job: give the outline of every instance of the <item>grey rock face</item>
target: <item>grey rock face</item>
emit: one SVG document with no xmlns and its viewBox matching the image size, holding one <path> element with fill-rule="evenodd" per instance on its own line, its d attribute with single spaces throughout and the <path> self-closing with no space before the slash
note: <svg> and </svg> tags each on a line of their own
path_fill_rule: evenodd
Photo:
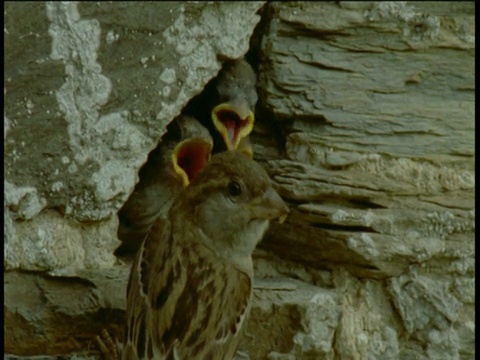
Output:
<svg viewBox="0 0 480 360">
<path fill-rule="evenodd" d="M 126 286 L 130 264 L 120 263 L 112 254 L 117 245 L 117 214 L 138 181 L 138 171 L 161 140 L 167 126 L 219 71 L 223 61 L 247 55 L 259 78 L 256 124 L 250 138 L 255 157 L 265 166 L 292 212 L 284 224 L 273 224 L 255 256 L 256 278 L 254 303 L 237 358 L 266 359 L 474 359 L 475 200 L 474 153 L 474 3 L 342 2 L 293 3 L 233 2 L 142 3 L 5 3 L 4 161 L 5 348 L 6 358 L 99 358 L 94 339 L 104 327 L 119 338 L 123 331 Z"/>
</svg>

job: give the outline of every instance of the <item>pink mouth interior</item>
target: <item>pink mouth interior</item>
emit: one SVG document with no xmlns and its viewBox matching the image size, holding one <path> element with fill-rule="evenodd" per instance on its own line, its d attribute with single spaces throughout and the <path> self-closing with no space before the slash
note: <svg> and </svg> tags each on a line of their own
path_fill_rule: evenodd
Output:
<svg viewBox="0 0 480 360">
<path fill-rule="evenodd" d="M 185 171 L 190 182 L 203 168 L 204 168 L 208 161 L 209 155 L 209 151 L 208 147 L 204 144 L 200 143 L 192 143 L 186 145 L 181 148 L 177 154 L 177 162 L 180 167 Z"/>
<path fill-rule="evenodd" d="M 241 119 L 236 112 L 229 110 L 222 110 L 217 113 L 218 119 L 223 123 L 227 131 L 230 143 L 233 145 L 238 136 L 239 131 L 245 126 L 248 121 L 247 117 L 246 119 Z"/>
</svg>

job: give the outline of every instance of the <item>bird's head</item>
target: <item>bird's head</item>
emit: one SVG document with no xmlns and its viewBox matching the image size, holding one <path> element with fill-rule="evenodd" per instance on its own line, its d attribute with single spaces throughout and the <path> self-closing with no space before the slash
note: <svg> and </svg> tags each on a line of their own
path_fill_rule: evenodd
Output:
<svg viewBox="0 0 480 360">
<path fill-rule="evenodd" d="M 237 149 L 242 139 L 249 135 L 252 130 L 255 119 L 253 111 L 257 102 L 258 98 L 256 90 L 256 76 L 250 65 L 243 58 L 226 64 L 219 74 L 216 83 L 216 89 L 217 95 L 214 108 L 211 113 L 212 121 L 215 127 L 222 137 L 228 150 L 232 150 Z"/>
<path fill-rule="evenodd" d="M 206 165 L 210 159 L 212 150 L 212 143 L 203 138 L 189 138 L 178 143 L 172 151 L 171 159 L 175 173 L 180 177 L 183 187 L 186 188 L 192 180 Z"/>
<path fill-rule="evenodd" d="M 267 229 L 270 220 L 278 218 L 283 222 L 289 211 L 287 206 L 272 186 L 271 181 L 264 169 L 256 162 L 240 151 L 227 151 L 212 156 L 211 160 L 207 165 L 192 181 L 190 185 L 182 193 L 177 204 L 185 209 L 187 218 L 192 219 L 196 226 L 200 228 L 205 235 L 209 246 L 212 250 L 225 256 L 250 256 Z"/>
<path fill-rule="evenodd" d="M 182 114 L 172 122 L 172 132 L 175 132 L 176 137 L 178 141 L 196 137 L 196 138 L 200 138 L 208 142 L 212 142 L 212 138 L 208 130 L 194 117 L 187 115 Z"/>
<path fill-rule="evenodd" d="M 228 150 L 233 150 L 237 149 L 242 139 L 249 135 L 253 128 L 254 120 L 254 115 L 246 103 L 244 99 L 240 98 L 233 101 L 217 105 L 212 111 L 212 120 L 215 127 L 222 137 Z"/>
</svg>

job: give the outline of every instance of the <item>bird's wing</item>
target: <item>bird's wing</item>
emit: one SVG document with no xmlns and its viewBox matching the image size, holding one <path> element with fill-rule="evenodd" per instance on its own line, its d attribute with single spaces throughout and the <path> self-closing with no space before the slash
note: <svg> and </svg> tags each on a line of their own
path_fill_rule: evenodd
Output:
<svg viewBox="0 0 480 360">
<path fill-rule="evenodd" d="M 214 359 L 233 358 L 237 347 L 241 326 L 248 312 L 252 286 L 251 278 L 233 267 L 212 257 L 212 252 L 196 241 L 186 241 L 181 245 L 176 242 L 169 222 L 158 220 L 153 226 L 138 253 L 133 266 L 128 287 L 126 347 L 123 354 L 128 354 L 134 359 L 151 358 L 168 359 L 177 355 L 181 358 L 204 358 L 209 354 Z"/>
<path fill-rule="evenodd" d="M 165 335 L 175 339 L 177 343 L 170 342 L 183 358 L 194 359 L 208 358 L 217 359 L 229 359 L 234 357 L 240 337 L 239 333 L 243 322 L 249 311 L 249 302 L 251 295 L 252 284 L 250 278 L 245 274 L 239 272 L 229 264 L 222 264 L 222 259 L 202 257 L 202 245 L 187 250 L 190 255 L 188 262 L 193 265 L 194 272 L 185 273 L 186 279 L 185 285 L 178 299 L 171 326 Z"/>
<path fill-rule="evenodd" d="M 235 270 L 234 276 L 231 282 L 227 284 L 222 284 L 224 295 L 218 298 L 222 301 L 218 304 L 222 314 L 220 321 L 220 325 L 215 335 L 215 342 L 219 347 L 224 349 L 225 358 L 233 358 L 237 348 L 240 337 L 240 331 L 245 320 L 250 310 L 250 302 L 252 291 L 252 281 L 250 277 L 244 273 Z"/>
<path fill-rule="evenodd" d="M 250 300 L 252 285 L 250 277 L 218 259 L 212 256 L 212 252 L 196 241 L 187 241 L 169 249 L 166 243 L 162 245 L 162 255 L 169 259 L 168 263 L 160 260 L 158 251 L 157 259 L 152 270 L 156 275 L 150 279 L 151 285 L 149 296 L 152 326 L 152 336 L 156 343 L 163 344 L 166 355 L 177 353 L 181 358 L 196 359 L 206 358 L 211 355 L 213 359 L 233 358 L 238 344 L 240 327 L 249 309 L 248 305 Z M 161 277 L 156 277 L 161 273 Z"/>
<path fill-rule="evenodd" d="M 215 290 L 211 285 L 209 267 L 212 262 L 202 258 L 202 252 L 198 250 L 199 244 L 194 241 L 182 241 L 174 243 L 175 239 L 171 237 L 169 242 L 162 245 L 162 251 L 156 254 L 156 261 L 152 271 L 155 275 L 155 279 L 151 279 L 150 285 L 149 300 L 152 312 L 153 336 L 157 342 L 164 345 L 166 353 L 174 352 L 182 354 L 187 344 L 194 344 L 202 335 L 201 331 L 192 333 L 192 324 L 198 323 L 202 315 L 206 318 L 201 321 L 209 321 L 212 308 L 205 300 L 210 299 Z M 199 313 L 200 308 L 203 314 Z M 160 281 L 156 276 L 160 276 Z"/>
<path fill-rule="evenodd" d="M 139 248 L 143 240 L 153 223 L 160 217 L 165 217 L 173 201 L 176 194 L 181 187 L 180 182 L 176 183 L 175 173 L 170 159 L 171 149 L 175 145 L 172 143 L 165 143 L 153 150 L 150 154 L 147 162 L 141 167 L 139 175 L 139 180 L 126 202 L 118 212 L 119 224 L 117 235 L 122 244 L 115 251 L 115 256 L 121 256 L 130 254 L 133 256 Z"/>
<path fill-rule="evenodd" d="M 157 281 L 164 284 L 168 282 L 162 275 L 154 272 L 155 257 L 164 247 L 157 244 L 168 244 L 168 240 L 171 235 L 170 222 L 160 219 L 154 223 L 151 230 L 145 239 L 137 254 L 133 264 L 127 288 L 127 327 L 125 335 L 125 345 L 122 354 L 122 359 L 135 359 L 152 358 L 153 351 L 159 353 L 158 347 L 154 346 L 149 324 L 151 320 L 152 306 L 149 295 L 151 291 L 150 287 L 153 280 Z M 163 358 L 165 354 L 159 354 L 158 358 Z M 164 348 L 159 350 L 164 352 Z"/>
</svg>

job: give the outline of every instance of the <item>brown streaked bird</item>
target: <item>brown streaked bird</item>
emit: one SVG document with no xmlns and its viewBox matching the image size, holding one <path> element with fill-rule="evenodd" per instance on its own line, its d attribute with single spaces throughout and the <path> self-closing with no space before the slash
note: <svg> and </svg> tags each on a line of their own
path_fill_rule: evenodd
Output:
<svg viewBox="0 0 480 360">
<path fill-rule="evenodd" d="M 135 254 L 155 220 L 161 217 L 166 217 L 176 195 L 184 189 L 192 178 L 204 167 L 210 158 L 213 142 L 208 130 L 201 125 L 197 120 L 189 116 L 180 116 L 170 126 L 165 138 L 162 142 L 149 156 L 147 163 L 141 168 L 139 176 L 140 180 L 135 187 L 133 192 L 118 213 L 119 223 L 117 234 L 122 243 L 115 251 L 115 255 L 120 256 Z"/>
<path fill-rule="evenodd" d="M 233 359 L 238 345 L 240 331 L 249 312 L 252 293 L 253 269 L 251 254 L 267 229 L 270 220 L 277 218 L 283 221 L 289 212 L 287 206 L 274 189 L 266 172 L 259 164 L 240 151 L 227 151 L 212 156 L 211 161 L 176 198 L 167 218 L 157 220 L 142 245 L 133 264 L 127 289 L 126 330 L 121 359 Z"/>
<path fill-rule="evenodd" d="M 254 111 L 258 98 L 256 90 L 256 76 L 251 66 L 243 59 L 237 60 L 225 63 L 223 68 L 218 75 L 215 84 L 215 95 L 213 101 L 213 108 L 211 112 L 211 119 L 215 128 L 220 135 L 223 141 L 215 145 L 217 151 L 238 149 L 248 154 L 252 157 L 253 153 L 247 137 L 253 129 L 255 118 Z"/>
</svg>

